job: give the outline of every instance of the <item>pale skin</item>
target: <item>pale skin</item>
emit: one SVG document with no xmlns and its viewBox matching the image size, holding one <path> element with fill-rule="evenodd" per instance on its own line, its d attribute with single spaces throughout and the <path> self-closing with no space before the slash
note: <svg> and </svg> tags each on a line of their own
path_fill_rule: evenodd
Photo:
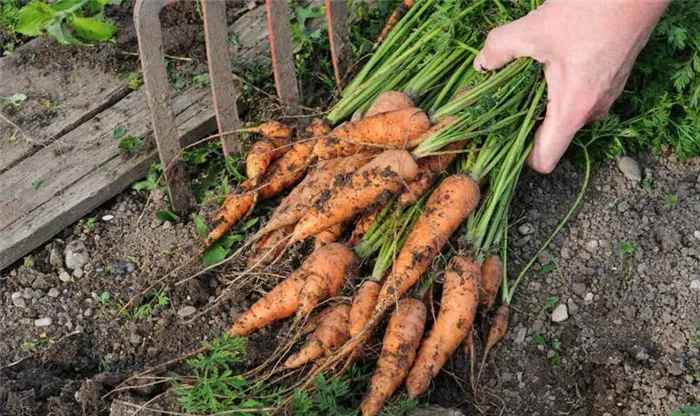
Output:
<svg viewBox="0 0 700 416">
<path fill-rule="evenodd" d="M 535 144 L 528 160 L 530 167 L 541 173 L 549 173 L 554 170 L 578 130 L 588 123 L 603 118 L 622 91 L 633 64 L 670 0 L 547 0 L 543 5 L 523 18 L 494 29 L 489 33 L 484 47 L 474 61 L 475 69 L 482 71 L 496 70 L 519 57 L 530 57 L 544 64 L 544 72 L 547 82 L 548 100 L 545 118 L 535 135 Z"/>
</svg>

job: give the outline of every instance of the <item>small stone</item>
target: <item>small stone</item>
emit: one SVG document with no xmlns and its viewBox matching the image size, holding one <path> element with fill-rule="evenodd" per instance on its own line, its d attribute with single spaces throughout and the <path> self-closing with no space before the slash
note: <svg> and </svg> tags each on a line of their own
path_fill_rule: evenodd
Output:
<svg viewBox="0 0 700 416">
<path fill-rule="evenodd" d="M 674 376 L 679 376 L 685 373 L 685 371 L 682 366 L 677 363 L 670 363 L 667 367 L 667 369 L 668 373 Z"/>
<path fill-rule="evenodd" d="M 14 292 L 11 296 L 12 302 L 15 307 L 24 308 L 26 308 L 26 304 L 25 300 L 22 296 L 22 292 Z"/>
<path fill-rule="evenodd" d="M 77 278 L 81 278 L 82 277 L 84 273 L 82 269 L 80 268 L 76 268 L 78 269 L 73 270 L 73 276 Z"/>
<path fill-rule="evenodd" d="M 544 322 L 541 320 L 538 319 L 534 321 L 531 327 L 531 332 L 534 333 L 541 333 L 542 330 L 544 326 Z"/>
<path fill-rule="evenodd" d="M 49 297 L 56 298 L 60 295 L 60 291 L 59 290 L 55 288 L 51 288 L 47 294 Z"/>
<path fill-rule="evenodd" d="M 71 277 L 69 273 L 67 271 L 63 270 L 59 273 L 59 280 L 61 280 L 63 282 L 69 282 L 71 281 Z"/>
<path fill-rule="evenodd" d="M 32 288 L 37 289 L 45 290 L 49 288 L 51 286 L 49 282 L 41 275 L 40 275 L 36 277 L 32 283 Z"/>
<path fill-rule="evenodd" d="M 523 327 L 522 327 L 518 329 L 514 342 L 519 345 L 524 343 L 527 333 L 527 328 Z"/>
<path fill-rule="evenodd" d="M 585 296 L 586 289 L 586 285 L 582 283 L 575 283 L 572 285 L 572 289 L 575 294 L 581 297 Z"/>
<path fill-rule="evenodd" d="M 569 259 L 572 257 L 568 248 L 565 247 L 560 250 L 560 255 L 562 258 L 563 259 Z"/>
<path fill-rule="evenodd" d="M 551 318 L 552 322 L 556 322 L 556 323 L 565 321 L 568 317 L 568 313 L 567 306 L 564 304 L 559 304 L 553 311 L 551 314 Z"/>
<path fill-rule="evenodd" d="M 589 292 L 585 294 L 584 299 L 585 302 L 592 302 L 594 298 L 594 294 L 591 292 Z"/>
<path fill-rule="evenodd" d="M 692 290 L 696 290 L 700 291 L 700 279 L 696 279 L 690 282 L 690 289 Z"/>
<path fill-rule="evenodd" d="M 700 230 L 696 231 L 694 231 L 694 237 L 699 240 L 700 240 Z"/>
<path fill-rule="evenodd" d="M 165 221 L 162 226 L 163 229 L 169 229 L 173 227 L 173 224 L 169 221 Z"/>
<path fill-rule="evenodd" d="M 130 336 L 130 340 L 131 344 L 136 345 L 141 344 L 143 337 L 135 333 Z"/>
<path fill-rule="evenodd" d="M 63 268 L 63 253 L 60 246 L 54 243 L 51 249 L 49 256 L 49 263 L 57 269 Z"/>
<path fill-rule="evenodd" d="M 530 242 L 531 238 L 531 236 L 525 236 L 515 241 L 513 244 L 516 247 L 522 247 L 526 245 Z"/>
<path fill-rule="evenodd" d="M 135 266 L 133 262 L 124 260 L 115 260 L 109 263 L 109 268 L 110 274 L 115 275 L 119 275 L 130 274 L 135 270 Z"/>
<path fill-rule="evenodd" d="M 89 317 L 93 315 L 93 310 L 91 308 L 87 308 L 84 312 L 83 314 L 85 317 Z"/>
<path fill-rule="evenodd" d="M 523 236 L 526 236 L 532 234 L 535 230 L 534 226 L 532 224 L 526 223 L 522 223 L 517 229 L 518 233 Z"/>
<path fill-rule="evenodd" d="M 599 246 L 599 244 L 598 240 L 593 239 L 593 240 L 588 241 L 585 246 L 586 251 L 587 251 L 592 254 L 596 253 Z"/>
<path fill-rule="evenodd" d="M 73 270 L 81 268 L 89 261 L 88 253 L 87 249 L 85 245 L 82 241 L 78 240 L 74 240 L 67 245 L 64 252 L 65 258 L 65 263 L 67 268 Z"/>
<path fill-rule="evenodd" d="M 178 316 L 183 317 L 187 317 L 192 315 L 196 312 L 196 308 L 192 306 L 186 306 L 177 311 Z"/>
<path fill-rule="evenodd" d="M 629 208 L 629 204 L 625 201 L 623 201 L 619 203 L 617 207 L 618 212 L 622 213 L 626 212 Z"/>
<path fill-rule="evenodd" d="M 102 220 L 106 222 L 110 221 L 114 219 L 114 215 L 108 214 L 109 215 L 104 215 L 102 218 Z"/>
<path fill-rule="evenodd" d="M 567 300 L 567 304 L 568 312 L 573 315 L 574 314 L 578 311 L 578 305 L 573 301 L 574 300 L 570 298 Z"/>
<path fill-rule="evenodd" d="M 618 159 L 617 163 L 620 170 L 626 178 L 636 184 L 640 183 L 642 179 L 642 172 L 638 163 L 635 159 L 625 156 Z"/>
<path fill-rule="evenodd" d="M 34 325 L 37 327 L 44 327 L 51 326 L 53 322 L 52 319 L 47 317 L 48 318 L 44 318 L 38 319 L 34 321 Z"/>
</svg>

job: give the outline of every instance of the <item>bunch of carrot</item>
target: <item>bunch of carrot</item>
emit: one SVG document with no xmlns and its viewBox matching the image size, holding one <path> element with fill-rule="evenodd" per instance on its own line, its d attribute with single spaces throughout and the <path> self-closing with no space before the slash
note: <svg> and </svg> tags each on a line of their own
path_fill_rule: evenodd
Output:
<svg viewBox="0 0 700 416">
<path fill-rule="evenodd" d="M 382 350 L 361 412 L 375 415 L 404 380 L 410 397 L 422 396 L 447 360 L 464 341 L 469 342 L 477 309 L 487 313 L 494 305 L 500 287 L 502 304 L 495 312 L 481 362 L 506 331 L 510 298 L 501 257 L 511 197 L 530 146 L 530 136 L 543 106 L 544 83 L 538 64 L 521 58 L 496 73 L 480 74 L 470 64 L 484 37 L 484 29 L 470 23 L 480 17 L 493 24 L 525 10 L 519 2 L 506 9 L 500 2 L 476 1 L 471 2 L 426 0 L 405 2 L 406 13 L 390 32 L 326 118 L 335 128 L 320 119 L 297 131 L 275 121 L 247 130 L 265 137 L 253 145 L 245 163 L 248 180 L 225 201 L 214 218 L 216 222 L 205 243 L 209 246 L 226 233 L 231 226 L 245 217 L 259 200 L 270 200 L 294 186 L 260 230 L 250 238 L 250 268 L 273 262 L 291 245 L 313 238 L 314 250 L 301 266 L 234 321 L 231 333 L 244 336 L 277 321 L 294 316 L 294 322 L 314 322 L 307 344 L 286 359 L 283 367 L 290 370 L 314 362 L 312 373 L 329 370 L 355 354 L 394 308 L 386 326 Z M 439 312 L 427 337 L 423 340 L 434 281 L 424 274 L 464 222 L 470 250 L 449 259 L 443 281 Z M 375 260 L 370 275 L 357 284 L 361 264 Z M 335 299 L 345 288 L 357 286 L 350 303 Z M 346 244 L 336 242 L 352 228 Z"/>
</svg>

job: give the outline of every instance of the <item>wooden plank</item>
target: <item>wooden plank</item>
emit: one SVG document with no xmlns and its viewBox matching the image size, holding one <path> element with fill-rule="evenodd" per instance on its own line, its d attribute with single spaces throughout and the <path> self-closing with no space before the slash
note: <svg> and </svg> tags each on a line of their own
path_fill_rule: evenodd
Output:
<svg viewBox="0 0 700 416">
<path fill-rule="evenodd" d="M 236 129 L 239 124 L 239 118 L 236 100 L 238 95 L 231 75 L 232 71 L 228 48 L 228 38 L 225 2 L 217 0 L 201 0 L 204 24 L 208 64 L 215 115 L 219 134 Z M 239 135 L 233 134 L 224 134 L 220 138 L 224 155 L 235 155 L 242 154 L 242 148 Z"/>
<path fill-rule="evenodd" d="M 24 45 L 11 55 L 0 59 L 0 73 L 2 77 L 0 84 L 0 97 L 20 93 L 28 96 L 21 106 L 21 110 L 14 115 L 3 111 L 3 115 L 19 127 L 26 136 L 19 134 L 15 128 L 0 119 L 0 173 L 4 172 L 19 161 L 71 130 L 131 92 L 127 87 L 128 81 L 118 79 L 115 75 L 69 60 L 51 67 L 39 68 L 27 62 L 34 51 L 55 40 L 40 37 Z M 57 107 L 52 110 L 47 108 L 46 102 L 53 102 Z"/>
<path fill-rule="evenodd" d="M 300 99 L 295 70 L 290 31 L 288 7 L 285 0 L 266 0 L 267 16 L 271 59 L 278 97 L 286 103 L 293 104 L 299 103 Z M 296 109 L 292 106 L 287 106 L 286 109 L 287 114 L 294 114 Z"/>
<path fill-rule="evenodd" d="M 125 189 L 132 183 L 145 175 L 151 163 L 157 160 L 156 150 L 152 150 L 125 159 L 117 148 L 117 142 L 112 136 L 113 128 L 121 124 L 129 134 L 146 136 L 150 134 L 150 113 L 146 108 L 133 105 L 145 102 L 145 91 L 139 90 L 65 136 L 20 163 L 6 173 L 13 173 L 10 180 L 0 176 L 3 199 L 0 208 L 0 269 L 6 267 L 75 221 Z M 210 95 L 208 89 L 192 88 L 174 98 L 175 123 L 184 143 L 190 143 L 214 130 L 215 126 Z M 32 189 L 30 181 L 39 177 L 45 180 L 38 189 Z"/>
<path fill-rule="evenodd" d="M 181 149 L 174 121 L 174 116 L 169 102 L 171 91 L 165 63 L 161 25 L 159 15 L 165 1 L 137 0 L 134 7 L 134 21 L 138 37 L 139 52 L 145 84 L 147 88 L 147 100 L 153 122 L 153 128 L 159 156 L 164 169 L 164 174 L 169 192 L 169 196 L 172 207 L 178 214 L 184 214 L 194 210 L 196 206 L 196 202 L 190 186 L 184 161 L 179 157 Z"/>
<path fill-rule="evenodd" d="M 342 89 L 347 81 L 348 72 L 352 64 L 352 54 L 348 28 L 348 13 L 347 2 L 344 0 L 325 0 L 327 22 L 334 73 L 338 88 Z"/>
</svg>

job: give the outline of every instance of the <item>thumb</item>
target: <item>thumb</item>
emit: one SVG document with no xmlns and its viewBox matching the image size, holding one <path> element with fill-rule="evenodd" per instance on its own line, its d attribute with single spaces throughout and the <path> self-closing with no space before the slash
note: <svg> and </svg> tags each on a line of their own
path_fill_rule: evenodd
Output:
<svg viewBox="0 0 700 416">
<path fill-rule="evenodd" d="M 525 56 L 536 58 L 533 54 L 532 44 L 529 39 L 533 30 L 528 23 L 527 17 L 526 17 L 493 29 L 488 33 L 485 44 L 483 48 L 474 60 L 474 68 L 478 71 L 488 71 L 500 68 L 517 58 Z"/>
</svg>

